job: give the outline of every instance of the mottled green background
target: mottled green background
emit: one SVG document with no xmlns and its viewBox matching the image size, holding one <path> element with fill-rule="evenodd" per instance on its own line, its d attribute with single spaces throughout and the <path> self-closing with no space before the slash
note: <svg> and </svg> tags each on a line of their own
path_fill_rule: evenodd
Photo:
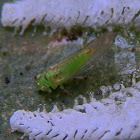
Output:
<svg viewBox="0 0 140 140">
<path fill-rule="evenodd" d="M 36 35 L 32 38 L 33 28 L 32 26 L 26 31 L 24 36 L 18 36 L 20 35 L 13 36 L 14 30 L 9 28 L 3 28 L 0 24 L 0 127 L 0 140 L 16 140 L 22 134 L 16 133 L 10 133 L 9 119 L 14 111 L 22 109 L 33 111 L 37 109 L 40 105 L 46 104 L 47 111 L 50 111 L 55 103 L 58 105 L 60 109 L 64 108 L 73 107 L 74 98 L 81 94 L 82 95 L 88 98 L 90 94 L 93 90 L 95 93 L 95 97 L 98 99 L 102 98 L 102 95 L 98 88 L 103 85 L 112 85 L 117 82 L 120 82 L 122 79 L 128 82 L 124 84 L 131 85 L 131 80 L 132 75 L 119 75 L 118 72 L 117 66 L 114 62 L 114 54 L 118 51 L 122 51 L 117 49 L 114 45 L 112 47 L 100 61 L 99 60 L 91 72 L 92 76 L 86 80 L 72 80 L 64 85 L 71 95 L 71 96 L 66 95 L 59 87 L 51 93 L 46 93 L 38 92 L 36 88 L 35 77 L 49 67 L 61 61 L 67 56 L 81 48 L 81 46 L 77 45 L 57 46 L 48 48 L 48 44 L 51 38 L 50 36 L 43 36 L 42 33 L 45 28 L 39 27 Z M 140 65 L 140 54 L 137 50 L 135 53 L 136 57 L 136 61 L 137 69 Z M 137 44 L 137 49 L 139 44 L 139 35 L 137 32 L 137 36 L 132 40 L 130 40 L 131 43 Z M 0 11 L 2 4 L 6 1 L 4 0 L 0 0 Z M 122 34 L 121 30 L 117 30 L 116 34 Z M 129 32 L 127 30 L 122 32 Z M 127 41 L 129 42 L 129 37 Z"/>
</svg>

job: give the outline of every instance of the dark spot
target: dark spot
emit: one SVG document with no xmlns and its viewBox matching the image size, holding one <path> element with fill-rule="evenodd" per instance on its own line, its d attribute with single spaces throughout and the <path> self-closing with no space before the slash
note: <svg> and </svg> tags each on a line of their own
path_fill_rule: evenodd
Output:
<svg viewBox="0 0 140 140">
<path fill-rule="evenodd" d="M 139 127 L 136 125 L 134 125 L 135 130 L 137 128 Z"/>
<path fill-rule="evenodd" d="M 23 17 L 23 21 L 24 20 L 27 18 Z"/>
<path fill-rule="evenodd" d="M 37 76 L 34 76 L 34 79 L 37 80 Z"/>
<path fill-rule="evenodd" d="M 105 12 L 103 11 L 100 13 L 103 14 Z"/>
<path fill-rule="evenodd" d="M 135 52 L 136 50 L 137 49 L 133 48 L 132 47 L 131 52 Z"/>
<path fill-rule="evenodd" d="M 66 104 L 64 103 L 68 102 L 66 100 L 62 100 L 62 103 Z"/>
<path fill-rule="evenodd" d="M 86 113 L 86 111 L 87 110 L 83 109 L 78 110 L 82 113 Z"/>
<path fill-rule="evenodd" d="M 18 74 L 21 76 L 24 74 L 21 72 Z"/>
<path fill-rule="evenodd" d="M 114 99 L 115 101 L 119 101 L 118 97 L 115 97 Z"/>
<path fill-rule="evenodd" d="M 97 107 L 92 107 L 95 109 L 97 109 Z"/>
<path fill-rule="evenodd" d="M 8 54 L 5 50 L 2 54 L 4 56 L 6 56 Z"/>
<path fill-rule="evenodd" d="M 128 92 L 126 92 L 126 95 L 129 97 L 133 97 L 133 94 Z"/>
<path fill-rule="evenodd" d="M 6 85 L 10 83 L 10 79 L 7 77 L 5 77 L 5 83 Z"/>
<path fill-rule="evenodd" d="M 95 95 L 102 95 L 102 92 L 100 90 L 96 90 L 98 91 L 95 91 Z"/>
<path fill-rule="evenodd" d="M 60 33 L 62 37 L 63 36 L 67 36 L 68 34 L 68 32 L 66 28 L 63 28 Z"/>
<path fill-rule="evenodd" d="M 73 34 L 74 34 L 78 36 L 82 36 L 83 34 L 83 30 L 85 29 L 81 26 L 73 26 L 72 28 L 71 26 L 70 33 Z"/>
<path fill-rule="evenodd" d="M 76 35 L 72 34 L 71 35 L 70 34 L 66 40 L 69 41 L 73 41 L 78 39 Z"/>
<path fill-rule="evenodd" d="M 121 130 L 116 133 L 115 136 L 117 136 L 121 134 L 122 128 L 121 129 Z"/>
<path fill-rule="evenodd" d="M 88 76 L 85 76 L 84 79 L 87 80 L 88 78 Z"/>
</svg>

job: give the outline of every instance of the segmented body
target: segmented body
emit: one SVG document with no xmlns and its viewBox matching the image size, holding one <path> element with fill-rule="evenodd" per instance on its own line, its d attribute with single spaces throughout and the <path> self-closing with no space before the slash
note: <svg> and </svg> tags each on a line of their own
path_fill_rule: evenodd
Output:
<svg viewBox="0 0 140 140">
<path fill-rule="evenodd" d="M 73 75 L 85 64 L 88 59 L 89 56 L 93 54 L 94 50 L 89 48 L 86 49 L 81 51 L 81 49 L 76 55 L 72 56 L 64 61 L 63 62 L 51 67 L 41 75 L 38 77 L 44 77 L 43 80 L 45 85 L 44 90 L 47 85 L 48 88 L 48 86 L 54 89 L 56 89 L 58 85 L 59 85 L 65 82 L 66 81 Z M 47 81 L 49 82 L 46 82 Z"/>
<path fill-rule="evenodd" d="M 51 67 L 42 74 L 38 75 L 37 78 L 37 86 L 39 90 L 46 91 L 50 91 L 50 88 L 55 89 L 60 85 L 66 82 L 67 81 L 74 75 L 78 72 L 81 71 L 81 72 L 84 71 L 90 67 L 92 67 L 95 62 L 105 53 L 107 49 L 111 46 L 114 39 L 114 34 L 113 32 L 109 32 L 109 33 L 104 34 L 92 41 L 88 44 L 82 49 L 70 56 L 63 61 Z"/>
</svg>

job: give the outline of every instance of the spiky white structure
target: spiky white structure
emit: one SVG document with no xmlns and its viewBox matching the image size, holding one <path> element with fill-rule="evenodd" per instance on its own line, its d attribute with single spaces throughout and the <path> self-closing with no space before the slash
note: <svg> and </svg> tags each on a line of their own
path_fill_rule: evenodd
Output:
<svg viewBox="0 0 140 140">
<path fill-rule="evenodd" d="M 113 25 L 119 25 L 123 26 L 127 24 L 129 24 L 139 26 L 140 24 L 140 18 L 139 14 L 140 8 L 140 1 L 138 0 L 20 0 L 22 1 L 17 1 L 13 3 L 6 3 L 3 5 L 1 23 L 2 21 L 3 26 L 7 26 L 14 27 L 19 30 L 19 27 L 22 27 L 20 34 L 23 34 L 24 31 L 33 20 L 33 22 L 34 26 L 35 25 L 41 24 L 45 26 L 50 26 L 57 29 L 57 28 L 66 27 L 68 30 L 71 26 L 75 25 L 90 26 L 95 28 L 101 26 L 109 27 L 109 28 Z"/>
<path fill-rule="evenodd" d="M 91 97 L 91 103 L 85 103 L 82 105 L 75 105 L 73 109 L 66 109 L 60 112 L 55 105 L 54 109 L 51 112 L 47 113 L 45 111 L 41 112 L 38 111 L 32 112 L 22 110 L 16 111 L 10 119 L 10 123 L 12 131 L 18 131 L 24 133 L 24 136 L 29 136 L 29 140 L 49 140 L 47 139 L 56 140 L 82 140 L 80 139 L 87 140 L 129 140 L 140 139 L 140 81 L 136 83 L 133 78 L 133 83 L 132 87 L 126 87 L 122 86 L 122 89 L 118 90 L 118 91 L 111 94 L 108 99 L 104 99 L 100 101 L 98 101 Z M 106 88 L 101 87 L 101 91 L 105 91 Z M 116 85 L 114 85 L 114 89 L 116 89 Z"/>
</svg>

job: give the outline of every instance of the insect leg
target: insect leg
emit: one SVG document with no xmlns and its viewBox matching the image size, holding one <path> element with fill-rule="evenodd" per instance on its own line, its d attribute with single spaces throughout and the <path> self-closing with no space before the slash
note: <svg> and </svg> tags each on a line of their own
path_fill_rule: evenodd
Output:
<svg viewBox="0 0 140 140">
<path fill-rule="evenodd" d="M 69 91 L 65 89 L 63 85 L 60 85 L 60 87 L 64 92 L 65 93 L 70 96 L 72 95 L 68 92 Z"/>
</svg>

